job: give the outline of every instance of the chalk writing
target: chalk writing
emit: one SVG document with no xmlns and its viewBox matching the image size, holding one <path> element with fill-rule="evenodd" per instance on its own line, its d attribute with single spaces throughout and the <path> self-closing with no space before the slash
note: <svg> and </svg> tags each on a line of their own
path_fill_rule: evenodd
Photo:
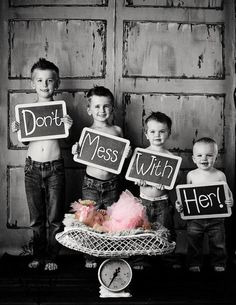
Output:
<svg viewBox="0 0 236 305">
<path fill-rule="evenodd" d="M 188 213 L 189 215 L 190 213 L 190 208 L 189 203 L 191 203 L 195 204 L 197 211 L 200 215 L 200 212 L 201 214 L 200 207 L 203 208 L 213 207 L 213 204 L 219 203 L 219 207 L 222 208 L 223 208 L 223 204 L 222 204 L 219 196 L 219 192 L 220 188 L 218 186 L 216 189 L 216 193 L 211 193 L 204 195 L 204 194 L 197 196 L 196 189 L 192 189 L 194 197 L 193 199 L 188 199 L 186 192 L 186 190 L 183 190 L 184 197 L 184 201 L 185 201 Z M 216 202 L 214 202 L 214 199 L 216 199 Z"/>
<path fill-rule="evenodd" d="M 91 161 L 93 161 L 95 157 L 96 156 L 101 159 L 103 159 L 107 162 L 110 161 L 113 163 L 117 161 L 118 159 L 118 152 L 117 150 L 113 150 L 110 148 L 106 148 L 103 146 L 99 146 L 101 140 L 101 136 L 99 135 L 98 135 L 92 139 L 90 133 L 87 133 L 85 137 L 84 136 L 83 144 L 82 144 L 80 152 L 79 157 L 81 157 L 87 144 L 87 142 L 90 147 L 95 141 L 95 148 L 91 158 Z"/>
<path fill-rule="evenodd" d="M 228 194 L 227 189 L 227 184 L 223 182 L 200 186 L 190 184 L 182 185 L 178 185 L 176 189 L 177 193 L 178 200 L 182 202 L 183 208 L 183 212 L 180 216 L 184 219 L 207 218 L 223 217 L 230 216 L 231 211 L 225 203 Z"/>
<path fill-rule="evenodd" d="M 21 141 L 31 141 L 45 139 L 53 139 L 64 138 L 68 136 L 68 130 L 64 124 L 61 119 L 66 115 L 66 106 L 64 101 L 50 101 L 52 102 L 39 103 L 19 104 L 15 106 L 16 119 L 20 124 L 20 130 L 18 133 L 18 139 Z"/>
<path fill-rule="evenodd" d="M 163 162 L 156 157 L 158 156 L 152 155 L 151 154 L 151 158 L 150 163 L 145 165 L 144 161 L 141 157 L 143 154 L 139 152 L 137 152 L 137 155 L 135 164 L 138 175 L 142 175 L 144 176 L 148 174 L 151 176 L 153 175 L 163 177 L 166 175 L 168 179 L 169 179 L 172 174 L 174 170 L 173 166 L 169 165 L 169 161 L 168 160 L 164 162 L 164 166 L 162 163 Z M 143 168 L 147 167 L 146 168 L 146 169 Z"/>
<path fill-rule="evenodd" d="M 101 132 L 88 128 L 84 128 L 79 141 L 79 145 L 80 149 L 78 154 L 74 156 L 74 161 L 87 165 L 93 166 L 116 174 L 120 173 L 124 162 L 126 153 L 130 144 L 129 140 Z"/>
<path fill-rule="evenodd" d="M 57 126 L 61 126 L 62 124 L 61 118 L 58 115 L 58 109 L 56 109 L 55 113 L 51 111 L 51 115 L 43 116 L 45 117 L 39 116 L 37 118 L 33 111 L 29 110 L 22 110 L 23 122 L 25 130 L 25 132 L 27 136 L 30 135 L 35 132 L 36 127 L 38 127 L 40 128 L 44 126 L 46 127 L 51 126 L 54 124 Z M 32 126 L 31 130 L 28 130 L 27 120 L 31 119 L 33 123 L 32 122 Z"/>
<path fill-rule="evenodd" d="M 149 184 L 154 186 L 160 184 L 164 185 L 168 189 L 173 188 L 178 172 L 182 158 L 168 154 L 159 153 L 149 150 L 140 148 L 136 148 L 129 165 L 126 175 L 126 179 L 132 181 L 145 180 Z"/>
</svg>

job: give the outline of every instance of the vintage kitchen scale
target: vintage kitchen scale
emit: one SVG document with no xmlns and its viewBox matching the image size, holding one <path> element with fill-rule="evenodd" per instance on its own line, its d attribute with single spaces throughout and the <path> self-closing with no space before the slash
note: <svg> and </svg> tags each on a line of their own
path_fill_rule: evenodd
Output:
<svg viewBox="0 0 236 305">
<path fill-rule="evenodd" d="M 140 255 L 161 255 L 171 253 L 175 248 L 175 242 L 168 241 L 167 230 L 163 228 L 159 230 L 145 230 L 140 228 L 129 231 L 124 231 L 113 233 L 103 233 L 96 231 L 89 227 L 77 221 L 78 222 L 70 222 L 70 226 L 66 226 L 63 232 L 57 234 L 56 238 L 59 243 L 68 248 L 88 254 L 96 257 L 105 258 L 98 270 L 98 278 L 100 285 L 100 297 L 131 297 L 128 287 L 132 279 L 132 269 L 126 259 L 131 256 Z M 64 215 L 69 218 L 74 216 L 70 214 Z"/>
<path fill-rule="evenodd" d="M 101 285 L 100 288 L 100 297 L 130 297 L 131 295 L 129 291 L 126 291 L 132 279 L 132 271 L 131 267 L 128 262 L 124 259 L 118 258 L 110 258 L 103 261 L 98 270 L 98 278 Z"/>
</svg>

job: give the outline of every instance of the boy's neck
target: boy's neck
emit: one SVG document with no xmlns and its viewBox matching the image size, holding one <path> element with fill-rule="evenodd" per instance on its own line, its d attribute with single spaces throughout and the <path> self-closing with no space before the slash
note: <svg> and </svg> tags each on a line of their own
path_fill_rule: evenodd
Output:
<svg viewBox="0 0 236 305">
<path fill-rule="evenodd" d="M 94 121 L 91 127 L 94 128 L 104 128 L 110 126 L 110 124 L 106 121 L 104 122 Z"/>
<path fill-rule="evenodd" d="M 163 146 L 149 146 L 148 149 L 159 152 L 164 153 L 169 151 L 162 145 Z"/>
<path fill-rule="evenodd" d="M 48 98 L 43 98 L 38 96 L 36 102 L 40 102 L 38 103 L 44 102 L 48 102 L 53 101 L 53 96 L 52 96 Z"/>
<path fill-rule="evenodd" d="M 217 170 L 213 167 L 212 167 L 208 169 L 205 169 L 197 168 L 198 172 L 205 174 L 210 174 L 215 172 Z"/>
</svg>

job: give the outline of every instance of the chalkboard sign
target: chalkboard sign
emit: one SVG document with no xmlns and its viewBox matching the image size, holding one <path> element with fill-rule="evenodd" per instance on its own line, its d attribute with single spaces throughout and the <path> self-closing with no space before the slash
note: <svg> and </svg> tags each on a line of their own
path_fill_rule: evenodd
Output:
<svg viewBox="0 0 236 305">
<path fill-rule="evenodd" d="M 159 184 L 164 185 L 166 189 L 173 189 L 178 173 L 182 159 L 181 157 L 175 156 L 168 154 L 158 153 L 154 151 L 148 149 L 136 148 L 133 155 L 128 168 L 126 175 L 126 179 L 136 182 L 137 181 L 143 180 L 147 182 L 147 184 L 155 186 Z"/>
<path fill-rule="evenodd" d="M 177 185 L 176 189 L 178 201 L 182 203 L 183 207 L 183 211 L 181 214 L 181 219 L 197 219 L 227 217 L 231 216 L 231 208 L 225 204 L 225 200 L 229 198 L 228 191 L 228 187 L 226 182 L 217 182 L 213 184 L 203 185 L 195 185 L 191 184 Z"/>
<path fill-rule="evenodd" d="M 20 104 L 16 105 L 15 110 L 16 121 L 20 123 L 20 129 L 18 132 L 18 137 L 19 141 L 30 141 L 52 139 L 64 138 L 68 137 L 69 132 L 65 124 L 61 120 L 66 114 L 66 105 L 64 101 L 52 101 L 50 102 L 38 103 Z"/>
<path fill-rule="evenodd" d="M 79 144 L 80 150 L 78 154 L 74 155 L 74 161 L 87 165 L 93 166 L 104 170 L 113 173 L 118 174 L 120 173 L 125 159 L 125 155 L 128 150 L 129 144 L 130 146 L 130 141 L 128 140 L 92 129 L 85 127 L 82 132 L 79 140 Z"/>
</svg>

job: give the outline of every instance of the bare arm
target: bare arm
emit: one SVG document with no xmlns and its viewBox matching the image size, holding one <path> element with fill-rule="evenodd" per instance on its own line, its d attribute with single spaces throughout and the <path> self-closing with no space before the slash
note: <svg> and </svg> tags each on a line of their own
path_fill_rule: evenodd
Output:
<svg viewBox="0 0 236 305">
<path fill-rule="evenodd" d="M 187 184 L 192 184 L 192 175 L 191 170 L 187 175 L 187 179 L 185 180 L 187 180 Z"/>
</svg>

